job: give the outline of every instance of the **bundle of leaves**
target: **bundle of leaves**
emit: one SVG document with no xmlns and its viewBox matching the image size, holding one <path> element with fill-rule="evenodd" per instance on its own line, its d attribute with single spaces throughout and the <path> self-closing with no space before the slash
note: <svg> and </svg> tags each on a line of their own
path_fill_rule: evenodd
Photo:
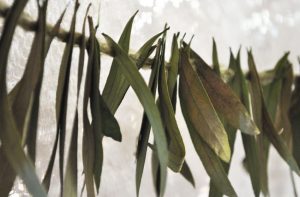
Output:
<svg viewBox="0 0 300 197">
<path fill-rule="evenodd" d="M 237 196 L 228 176 L 237 132 L 241 131 L 245 156 L 243 163 L 250 177 L 255 196 L 269 195 L 267 167 L 270 146 L 273 146 L 292 171 L 299 175 L 300 157 L 300 77 L 295 76 L 287 53 L 280 59 L 274 69 L 258 74 L 251 50 L 247 51 L 249 72 L 245 73 L 241 70 L 240 51 L 235 57 L 231 52 L 229 66 L 226 71 L 220 71 L 216 45 L 213 41 L 212 68 L 191 48 L 191 44 L 179 38 L 179 34 L 173 35 L 170 60 L 165 61 L 166 39 L 168 27 L 148 40 L 135 54 L 129 54 L 130 36 L 135 13 L 127 23 L 117 43 L 105 33 L 106 43 L 100 43 L 96 37 L 97 26 L 88 15 L 88 6 L 81 34 L 75 32 L 76 16 L 79 4 L 76 0 L 70 31 L 61 30 L 60 25 L 64 16 L 64 11 L 54 26 L 47 24 L 46 17 L 48 1 L 37 1 L 38 9 L 38 21 L 32 21 L 22 13 L 28 0 L 15 0 L 11 7 L 1 3 L 1 15 L 5 20 L 0 42 L 0 138 L 1 142 L 0 153 L 0 196 L 8 196 L 17 175 L 23 180 L 29 192 L 34 196 L 46 196 L 51 185 L 51 177 L 57 151 L 59 158 L 60 191 L 62 196 L 77 196 L 78 179 L 77 174 L 79 161 L 83 164 L 84 185 L 88 197 L 92 197 L 101 190 L 100 181 L 107 177 L 101 177 L 104 152 L 102 142 L 104 137 L 108 137 L 121 142 L 122 134 L 114 115 L 121 103 L 129 87 L 132 87 L 144 109 L 136 153 L 136 192 L 138 196 L 148 147 L 152 152 L 152 166 L 153 178 L 157 195 L 163 196 L 167 179 L 167 169 L 177 172 L 193 185 L 195 184 L 191 171 L 185 159 L 185 148 L 175 116 L 177 97 L 195 149 L 205 169 L 211 180 L 209 196 Z M 56 134 L 48 166 L 45 170 L 43 180 L 39 180 L 35 170 L 37 137 L 39 130 L 38 126 L 41 86 L 43 80 L 45 60 L 52 41 L 56 38 L 66 43 L 61 61 L 56 96 Z M 6 76 L 8 57 L 15 30 L 17 25 L 35 33 L 23 76 L 12 90 L 8 93 Z M 71 66 L 74 46 L 80 48 L 78 70 L 77 101 L 79 96 L 82 79 L 84 80 L 82 120 L 79 119 L 78 102 L 77 102 L 72 131 L 66 131 L 66 122 Z M 103 92 L 99 90 L 101 54 L 110 55 L 113 60 Z M 147 65 L 151 67 L 151 75 L 147 85 L 139 70 Z M 71 140 L 66 161 L 65 150 L 66 132 L 71 132 Z M 83 132 L 82 147 L 78 147 L 78 132 Z M 89 28 L 89 36 L 85 33 L 86 20 Z M 82 161 L 76 157 L 81 148 Z M 154 141 L 149 140 L 151 130 L 154 136 Z M 83 130 L 79 129 L 79 121 L 83 122 Z M 88 63 L 84 67 L 85 57 Z"/>
</svg>

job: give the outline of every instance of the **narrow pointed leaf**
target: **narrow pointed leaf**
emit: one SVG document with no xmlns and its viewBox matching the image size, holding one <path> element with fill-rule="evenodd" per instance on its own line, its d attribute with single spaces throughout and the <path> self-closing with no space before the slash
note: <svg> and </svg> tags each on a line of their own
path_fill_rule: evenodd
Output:
<svg viewBox="0 0 300 197">
<path fill-rule="evenodd" d="M 191 171 L 189 166 L 188 165 L 186 161 L 184 161 L 181 169 L 180 174 L 189 182 L 190 182 L 193 187 L 195 187 L 195 183 L 194 178 Z"/>
<path fill-rule="evenodd" d="M 114 85 L 112 86 L 107 83 L 104 88 L 103 93 L 103 98 L 108 107 L 112 113 L 113 114 L 115 113 L 126 93 L 130 85 L 129 83 L 124 76 L 121 77 L 119 73 L 118 75 L 120 76 L 113 76 L 109 77 L 112 82 L 114 82 Z M 151 54 L 152 53 L 154 48 L 153 45 L 156 40 L 164 33 L 164 31 L 157 34 L 148 40 L 138 51 L 136 55 L 137 59 L 136 64 L 137 68 L 140 69 Z M 126 28 L 124 31 L 129 29 Z"/>
<path fill-rule="evenodd" d="M 234 150 L 234 144 L 236 137 L 236 129 L 232 127 L 226 122 L 222 116 L 223 115 L 218 114 L 223 124 L 225 129 L 228 136 L 229 143 L 230 147 L 232 153 L 230 161 L 227 163 L 226 163 L 222 161 L 221 162 L 224 168 L 226 174 L 228 175 L 231 164 L 232 157 Z M 222 192 L 219 191 L 212 181 L 210 183 L 209 197 L 221 197 L 223 196 Z M 232 64 L 236 64 L 236 62 L 233 56 L 232 55 L 230 59 L 230 63 L 229 68 Z M 215 71 L 220 77 L 221 73 L 216 71 Z M 217 55 L 215 54 L 215 57 L 213 58 L 217 58 Z M 219 67 L 216 68 L 219 70 Z M 230 84 L 231 88 L 232 87 L 231 85 L 233 84 Z M 216 51 L 214 52 L 212 53 L 216 53 L 216 52 Z M 213 49 L 215 50 L 217 49 Z M 215 43 L 214 44 L 215 46 Z M 214 57 L 214 54 L 213 55 Z"/>
<path fill-rule="evenodd" d="M 183 87 L 179 86 L 179 92 L 180 100 L 182 111 L 184 117 L 193 143 L 196 151 L 201 160 L 206 171 L 210 177 L 212 181 L 219 191 L 228 196 L 237 196 L 229 180 L 221 162 L 220 162 L 219 158 L 215 153 L 207 144 L 207 143 L 202 140 L 202 138 L 194 127 L 192 121 L 191 123 L 186 107 L 185 109 L 185 104 L 186 100 L 182 97 L 182 88 Z"/>
<path fill-rule="evenodd" d="M 218 57 L 217 48 L 215 40 L 213 38 L 213 48 L 212 57 L 213 69 L 217 75 L 218 74 L 220 76 L 221 76 L 220 67 Z"/>
<path fill-rule="evenodd" d="M 291 122 L 292 129 L 293 135 L 293 154 L 296 160 L 299 167 L 300 167 L 300 120 L 300 110 L 298 106 L 300 105 L 300 76 L 296 77 L 294 82 L 295 86 L 292 96 L 291 106 L 289 110 L 289 115 Z"/>
<path fill-rule="evenodd" d="M 213 105 L 218 113 L 222 115 L 224 118 L 231 126 L 241 130 L 243 133 L 254 135 L 259 134 L 259 131 L 245 107 L 237 96 L 229 86 L 223 82 L 221 78 L 204 62 L 201 57 L 191 50 L 191 58 L 196 68 L 198 75 L 202 82 L 210 98 Z"/>
<path fill-rule="evenodd" d="M 78 139 L 78 100 L 83 70 L 84 64 L 86 46 L 85 31 L 85 27 L 87 15 L 91 4 L 90 3 L 87 9 L 83 24 L 82 33 L 83 40 L 82 38 L 80 45 L 80 50 L 78 68 L 78 72 L 77 93 L 77 100 L 76 104 L 75 115 L 73 123 L 73 127 L 71 136 L 71 140 L 69 150 L 66 168 L 66 170 L 64 182 L 64 187 L 63 196 L 77 196 L 77 179 L 78 179 L 77 175 L 78 163 L 77 165 Z"/>
<path fill-rule="evenodd" d="M 181 91 L 180 90 L 182 108 L 185 108 L 187 117 L 192 124 L 195 130 L 199 135 L 202 139 L 220 158 L 226 162 L 228 162 L 230 158 L 231 152 L 229 145 L 228 138 L 225 130 L 213 106 L 201 81 L 193 67 L 189 59 L 188 55 L 187 48 L 183 51 L 181 51 L 180 60 L 180 77 L 179 84 Z"/>
<path fill-rule="evenodd" d="M 22 137 L 22 146 L 24 146 L 28 138 L 30 132 L 30 140 L 31 144 L 35 144 L 36 140 L 36 136 L 28 128 L 28 124 L 31 120 L 32 102 L 33 101 L 32 94 L 36 86 L 41 74 L 41 69 L 44 63 L 44 56 L 45 34 L 46 16 L 47 2 L 45 2 L 43 6 L 39 6 L 38 11 L 39 15 L 38 20 L 38 29 L 35 35 L 23 76 L 14 89 L 13 98 L 10 96 L 8 97 L 12 106 L 13 115 L 15 119 L 18 129 Z M 0 167 L 1 171 L 0 183 L 1 187 L 7 188 L 7 190 L 1 188 L 0 190 L 4 192 L 3 196 L 9 195 L 8 193 L 13 184 L 16 175 L 12 168 L 11 168 L 2 151 L 0 151 Z M 35 152 L 29 156 L 35 164 Z M 29 154 L 32 149 L 28 148 Z"/>
<path fill-rule="evenodd" d="M 57 140 L 59 140 L 59 168 L 61 188 L 61 193 L 63 193 L 63 189 L 64 157 L 64 149 L 65 139 L 66 123 L 68 96 L 69 82 L 71 66 L 74 41 L 74 37 L 76 20 L 76 16 L 79 5 L 78 1 L 76 1 L 75 7 L 70 29 L 70 35 L 67 43 L 64 50 L 62 59 L 60 67 L 58 82 L 56 96 L 56 111 L 57 127 L 57 131 L 56 137 L 52 151 L 50 160 L 47 169 L 46 173 L 43 180 L 43 182 L 48 192 L 51 181 L 51 177 L 57 146 Z"/>
<path fill-rule="evenodd" d="M 111 66 L 111 67 L 105 86 L 103 90 L 103 97 L 112 113 L 114 114 L 121 102 L 129 86 L 129 84 L 127 87 L 123 85 L 126 80 L 125 76 L 123 75 L 121 70 L 117 64 L 117 63 L 114 59 Z M 137 11 L 129 20 L 126 25 L 124 29 L 118 42 L 119 45 L 127 54 L 129 50 L 130 39 L 132 26 L 135 15 L 136 17 Z"/>
<path fill-rule="evenodd" d="M 177 82 L 178 73 L 179 55 L 179 51 L 177 39 L 178 39 L 176 35 L 174 35 L 173 38 L 172 43 L 172 47 L 171 56 L 170 58 L 169 69 L 167 69 L 167 79 L 168 89 L 170 96 L 172 96 Z"/>
<path fill-rule="evenodd" d="M 166 178 L 166 169 L 168 161 L 168 157 L 167 142 L 162 123 L 161 117 L 158 109 L 155 103 L 154 98 L 143 79 L 134 63 L 123 50 L 123 49 L 118 46 L 111 38 L 104 34 L 103 34 L 108 44 L 113 50 L 114 58 L 117 62 L 120 68 L 122 68 L 122 72 L 133 89 L 137 95 L 140 101 L 144 108 L 153 129 L 154 134 L 154 138 L 157 146 L 157 154 L 159 159 L 161 172 L 161 178 L 163 184 Z M 162 184 L 161 188 L 165 188 Z"/>
<path fill-rule="evenodd" d="M 146 113 L 144 112 L 138 140 L 138 142 L 136 154 L 137 161 L 136 168 L 136 193 L 139 197 L 139 193 L 141 181 L 143 173 L 146 156 L 149 138 L 150 134 L 151 126 L 148 118 Z M 158 80 L 159 69 L 160 63 L 158 58 L 160 53 L 160 47 L 159 47 L 157 48 L 156 49 L 156 54 L 153 62 L 152 67 L 151 73 L 148 85 L 149 89 L 155 98 L 157 88 Z"/>
<path fill-rule="evenodd" d="M 258 99 L 256 99 L 258 107 L 256 106 L 255 105 L 257 113 L 259 113 L 259 108 L 260 106 L 261 113 L 261 117 L 262 131 L 268 138 L 280 155 L 287 163 L 293 171 L 294 171 L 299 174 L 299 169 L 295 160 L 292 154 L 289 150 L 287 145 L 282 138 L 278 135 L 278 130 L 277 132 L 268 113 L 263 97 L 262 90 L 260 83 L 260 82 L 253 58 L 251 52 L 248 52 L 248 63 L 250 74 L 250 80 L 251 84 L 252 92 Z"/>
<path fill-rule="evenodd" d="M 46 196 L 45 190 L 41 185 L 35 172 L 34 166 L 30 160 L 26 156 L 22 148 L 21 143 L 21 136 L 19 135 L 20 131 L 19 131 L 12 113 L 10 103 L 8 99 L 7 89 L 6 84 L 6 73 L 7 67 L 8 55 L 12 40 L 19 17 L 27 3 L 27 0 L 20 0 L 14 2 L 11 8 L 11 10 L 6 18 L 0 40 L 0 105 L 0 112 L 3 116 L 0 116 L 0 121 L 1 129 L 0 133 L 1 147 L 6 156 L 6 158 L 9 162 L 14 170 L 23 180 L 28 190 L 32 195 L 39 196 Z M 6 190 L 11 188 L 3 188 Z"/>
<path fill-rule="evenodd" d="M 96 32 L 94 28 L 93 22 L 91 17 L 88 18 L 91 33 L 91 42 L 94 41 L 94 49 L 93 53 L 88 54 L 92 57 L 92 79 L 91 83 L 90 102 L 90 106 L 92 118 L 92 128 L 94 135 L 95 139 L 95 148 L 94 167 L 93 171 L 94 175 L 94 179 L 96 186 L 97 194 L 99 191 L 100 183 L 102 170 L 103 160 L 103 148 L 102 144 L 103 136 L 103 115 L 105 115 L 101 112 L 100 95 L 99 85 L 100 79 L 100 47 L 98 42 L 95 36 Z"/>
<path fill-rule="evenodd" d="M 160 66 L 159 79 L 158 91 L 159 93 L 159 105 L 161 110 L 162 118 L 166 128 L 169 145 L 169 161 L 168 165 L 173 171 L 178 172 L 179 172 L 181 168 L 184 161 L 185 153 L 185 149 L 181 135 L 175 118 L 175 114 L 173 109 L 167 84 L 166 76 L 166 72 L 164 63 Z"/>
<path fill-rule="evenodd" d="M 83 171 L 85 176 L 84 183 L 86 187 L 87 192 L 87 196 L 91 197 L 95 197 L 94 180 L 94 171 L 95 149 L 95 138 L 92 126 L 89 121 L 88 114 L 88 101 L 91 94 L 92 84 L 92 78 L 93 64 L 95 49 L 95 40 L 94 30 L 92 25 L 90 25 L 90 35 L 88 48 L 89 56 L 88 60 L 87 67 L 85 82 L 83 100 L 83 132 L 82 149 L 83 167 Z"/>
</svg>

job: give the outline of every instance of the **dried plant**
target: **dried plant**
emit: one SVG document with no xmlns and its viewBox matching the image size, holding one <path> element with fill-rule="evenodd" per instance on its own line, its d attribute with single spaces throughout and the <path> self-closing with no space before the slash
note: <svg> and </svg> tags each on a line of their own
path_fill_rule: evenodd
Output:
<svg viewBox="0 0 300 197">
<path fill-rule="evenodd" d="M 102 141 L 105 136 L 121 142 L 123 137 L 118 123 L 114 116 L 129 87 L 132 87 L 144 109 L 136 153 L 136 192 L 138 196 L 148 147 L 152 150 L 152 166 L 153 178 L 157 195 L 162 197 L 165 189 L 167 169 L 177 172 L 194 186 L 193 176 L 185 158 L 185 148 L 175 116 L 177 96 L 195 149 L 205 169 L 211 180 L 209 196 L 237 196 L 228 176 L 237 131 L 241 131 L 245 154 L 244 165 L 250 177 L 255 196 L 269 196 L 267 166 L 270 146 L 273 146 L 292 171 L 299 175 L 300 157 L 300 77 L 293 74 L 292 66 L 288 59 L 288 52 L 281 58 L 272 70 L 258 74 L 251 50 L 248 51 L 249 73 L 242 72 L 240 61 L 240 50 L 235 57 L 231 52 L 228 70 L 233 74 L 226 78 L 226 72 L 220 71 L 216 44 L 213 40 L 212 67 L 208 66 L 203 59 L 177 34 L 173 36 L 170 60 L 165 60 L 165 45 L 168 28 L 149 39 L 135 54 L 128 54 L 129 50 L 132 24 L 136 13 L 128 21 L 117 44 L 109 35 L 103 34 L 107 43 L 100 43 L 96 36 L 97 27 L 88 15 L 88 6 L 81 34 L 75 31 L 76 15 L 80 3 L 76 1 L 69 31 L 60 28 L 65 10 L 54 26 L 47 24 L 46 16 L 48 1 L 37 1 L 38 9 L 38 21 L 33 21 L 23 12 L 28 0 L 15 0 L 11 8 L 4 3 L 0 3 L 0 13 L 5 20 L 0 43 L 0 196 L 8 196 L 17 175 L 23 180 L 29 192 L 34 196 L 47 196 L 47 192 L 51 186 L 51 177 L 55 158 L 58 151 L 59 161 L 60 191 L 62 196 L 77 196 L 78 184 L 77 170 L 78 163 L 82 161 L 84 181 L 87 196 L 94 197 L 99 191 L 102 177 L 103 151 Z M 52 153 L 42 181 L 38 179 L 35 170 L 36 151 L 41 85 L 43 81 L 45 59 L 54 38 L 66 43 L 60 65 L 58 83 L 56 91 L 56 133 Z M 7 91 L 6 80 L 8 56 L 15 30 L 18 25 L 27 31 L 34 31 L 34 37 L 23 76 L 11 91 Z M 65 147 L 67 106 L 72 57 L 74 47 L 80 47 L 78 70 L 77 101 L 69 148 Z M 99 89 L 101 53 L 113 57 L 111 68 L 102 94 Z M 82 120 L 79 120 L 78 100 L 82 79 L 84 80 Z M 139 70 L 146 65 L 151 66 L 151 75 L 147 85 Z M 78 132 L 83 132 L 82 147 L 78 147 Z M 78 160 L 77 154 L 82 149 L 82 160 Z M 148 140 L 152 128 L 154 141 Z M 78 128 L 79 121 L 83 121 L 83 130 Z M 88 22 L 89 36 L 84 30 Z M 64 157 L 67 148 L 69 153 L 65 162 Z M 83 65 L 87 57 L 86 72 Z M 91 112 L 91 120 L 87 116 Z"/>
</svg>

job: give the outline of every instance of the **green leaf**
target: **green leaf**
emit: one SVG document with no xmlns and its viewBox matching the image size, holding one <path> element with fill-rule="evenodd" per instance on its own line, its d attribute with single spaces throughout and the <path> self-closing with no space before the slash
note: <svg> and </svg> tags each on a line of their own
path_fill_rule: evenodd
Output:
<svg viewBox="0 0 300 197">
<path fill-rule="evenodd" d="M 291 124 L 288 113 L 289 113 L 289 108 L 291 104 L 292 89 L 293 81 L 293 74 L 292 65 L 287 61 L 282 64 L 283 69 L 285 70 L 284 75 L 281 80 L 281 86 L 282 86 L 279 97 L 279 104 L 276 115 L 275 124 L 277 129 L 283 129 L 282 137 L 283 137 L 289 149 L 292 150 L 292 144 L 293 138 L 291 128 Z"/>
<path fill-rule="evenodd" d="M 112 113 L 114 114 L 121 102 L 129 86 L 122 85 L 127 82 L 125 77 L 122 73 L 121 69 L 120 68 L 115 60 L 113 60 L 110 71 L 105 86 L 103 90 L 103 97 L 109 108 Z M 118 42 L 119 45 L 127 54 L 129 50 L 130 40 L 131 31 L 134 18 L 136 16 L 137 12 L 129 19 L 124 29 Z"/>
<path fill-rule="evenodd" d="M 297 162 L 298 166 L 300 166 L 300 120 L 299 122 L 300 116 L 300 109 L 296 106 L 300 106 L 300 77 L 298 76 L 297 76 L 294 81 L 295 88 L 294 89 L 292 94 L 291 105 L 290 109 L 289 110 L 289 116 L 291 121 L 291 125 L 293 134 L 293 154 Z"/>
<path fill-rule="evenodd" d="M 259 130 L 251 118 L 248 112 L 245 107 L 237 96 L 228 85 L 224 83 L 220 77 L 204 62 L 201 57 L 191 50 L 191 55 L 190 55 L 198 75 L 202 82 L 204 87 L 205 88 L 216 111 L 224 117 L 225 121 L 229 123 L 233 127 L 239 129 L 244 133 L 254 135 L 259 134 Z"/>
<path fill-rule="evenodd" d="M 109 76 L 105 85 L 103 92 L 103 98 L 108 107 L 112 113 L 113 114 L 115 113 L 126 93 L 129 87 L 130 86 L 128 81 L 126 80 L 125 76 L 121 76 L 123 74 L 118 72 L 118 74 L 109 74 Z M 151 54 L 153 51 L 155 47 L 152 46 L 153 44 L 166 30 L 164 30 L 164 31 L 157 34 L 151 38 L 140 48 L 136 54 L 137 59 L 136 64 L 137 68 L 140 69 L 144 64 L 147 59 Z M 129 28 L 125 28 L 123 32 L 122 34 L 126 32 L 124 31 L 129 31 Z M 114 73 L 117 71 L 111 71 L 110 72 Z M 126 27 L 127 27 L 129 24 L 128 22 Z M 120 42 L 122 40 L 119 40 L 119 44 Z M 111 81 L 110 83 L 107 81 Z"/>
<path fill-rule="evenodd" d="M 259 157 L 257 141 L 255 137 L 242 133 L 242 139 L 245 152 L 245 161 L 251 181 L 255 196 L 259 196 L 261 188 L 266 188 L 268 187 L 260 184 L 264 184 L 260 180 L 263 175 L 259 172 L 261 172 L 260 158 Z M 250 108 L 249 91 L 246 79 L 244 74 L 241 68 L 240 61 L 240 49 L 238 53 L 236 60 L 231 52 L 230 57 L 230 64 L 229 68 L 233 70 L 235 74 L 232 79 L 229 83 L 231 87 L 236 93 L 239 97 L 241 101 L 250 113 Z M 267 189 L 263 189 L 263 191 L 267 191 Z M 258 138 L 262 136 L 259 134 Z"/>
<path fill-rule="evenodd" d="M 63 196 L 77 196 L 77 153 L 78 147 L 77 149 L 78 131 L 78 112 L 76 108 L 74 123 L 73 121 L 73 127 L 72 132 L 70 145 L 69 150 L 67 163 L 65 176 L 64 183 L 64 187 Z"/>
<path fill-rule="evenodd" d="M 44 56 L 45 34 L 46 17 L 47 1 L 43 6 L 39 6 L 38 13 L 39 13 L 38 22 L 38 28 L 34 38 L 30 53 L 26 64 L 25 71 L 21 79 L 17 84 L 14 89 L 13 94 L 9 94 L 8 98 L 12 106 L 13 114 L 19 131 L 22 136 L 22 146 L 28 143 L 28 148 L 29 156 L 35 164 L 35 152 L 36 134 L 36 130 L 29 130 L 30 125 L 32 117 L 31 112 L 35 109 L 32 109 L 33 103 L 33 99 L 32 95 L 38 83 L 39 78 L 41 77 L 44 63 Z M 16 175 L 12 168 L 9 165 L 8 161 L 4 157 L 3 153 L 1 150 L 0 159 L 2 161 L 0 164 L 1 173 L 0 183 L 3 187 L 9 190 L 0 189 L 5 193 L 7 193 L 2 195 L 4 196 L 8 195 L 8 193 L 13 184 Z M 3 184 L 1 180 L 5 181 Z M 33 118 L 37 118 L 34 115 Z"/>
<path fill-rule="evenodd" d="M 161 110 L 161 113 L 162 117 L 167 133 L 169 153 L 169 161 L 168 165 L 174 172 L 178 172 L 182 169 L 181 168 L 184 161 L 185 153 L 185 149 L 184 145 L 178 126 L 175 118 L 175 114 L 171 101 L 167 83 L 165 66 L 164 62 L 164 58 L 162 58 L 161 63 L 159 75 L 159 83 L 158 87 L 159 97 L 159 106 Z M 173 89 L 174 87 L 176 82 L 176 78 L 177 74 L 175 73 L 173 77 L 175 77 L 173 84 Z M 163 52 L 164 54 L 164 49 Z"/>
<path fill-rule="evenodd" d="M 295 160 L 292 154 L 289 150 L 287 145 L 283 139 L 278 135 L 278 130 L 277 132 L 268 113 L 264 99 L 260 82 L 251 51 L 249 51 L 248 54 L 248 63 L 250 74 L 250 80 L 252 91 L 253 96 L 254 94 L 256 99 L 253 100 L 253 110 L 254 116 L 256 121 L 261 124 L 262 128 L 262 132 L 266 135 L 275 148 L 283 159 L 285 160 L 292 170 L 299 174 L 299 169 Z"/>
<path fill-rule="evenodd" d="M 227 133 L 230 147 L 233 155 L 234 147 L 234 145 L 236 137 L 236 129 L 232 127 L 226 122 L 222 116 L 223 115 L 218 114 L 222 122 Z M 211 180 L 210 185 L 209 196 L 211 197 L 215 197 L 219 196 L 221 197 L 224 195 L 220 192 L 219 192 L 217 188 Z M 230 160 L 228 163 L 226 163 L 222 161 L 221 162 L 224 168 L 226 174 L 228 175 L 230 166 L 231 164 L 232 154 Z M 229 67 L 233 65 L 231 64 L 236 64 L 235 60 L 232 55 L 230 59 L 230 63 Z M 215 71 L 220 77 L 221 73 L 219 71 L 219 73 Z M 216 54 L 214 58 L 217 58 Z M 214 53 L 216 53 L 216 52 L 217 51 L 213 52 Z"/>
<path fill-rule="evenodd" d="M 181 169 L 180 173 L 187 181 L 191 183 L 191 184 L 195 189 L 195 183 L 194 178 L 190 169 L 186 161 L 184 161 Z"/>
<path fill-rule="evenodd" d="M 26 156 L 22 148 L 21 143 L 21 136 L 19 135 L 20 131 L 17 126 L 13 116 L 9 100 L 7 93 L 6 80 L 6 75 L 7 65 L 9 50 L 11 46 L 12 40 L 18 20 L 23 10 L 27 3 L 27 0 L 20 0 L 14 2 L 11 8 L 11 10 L 6 18 L 1 36 L 0 43 L 0 109 L 1 116 L 0 117 L 1 133 L 0 131 L 1 148 L 10 164 L 14 170 L 21 178 L 24 182 L 28 190 L 32 195 L 37 196 L 46 196 L 46 193 L 44 189 L 41 185 L 35 172 L 34 166 L 30 160 Z M 0 193 L 5 192 L 12 188 L 4 188 L 4 192 L 1 187 Z"/>
<path fill-rule="evenodd" d="M 199 135 L 202 139 L 220 158 L 226 162 L 230 160 L 231 151 L 229 145 L 228 138 L 225 130 L 217 114 L 205 89 L 201 81 L 193 67 L 194 66 L 190 60 L 187 48 L 186 48 L 181 52 L 180 59 L 180 76 L 179 83 L 181 99 L 181 107 L 186 109 L 187 114 L 186 118 L 192 123 L 195 130 Z"/>
<path fill-rule="evenodd" d="M 138 142 L 136 154 L 137 163 L 136 168 L 136 193 L 139 197 L 139 193 L 142 176 L 143 173 L 146 156 L 151 126 L 149 120 L 146 113 L 144 112 L 138 140 Z M 155 99 L 158 82 L 159 68 L 160 64 L 159 60 L 160 48 L 159 46 L 157 49 L 156 47 L 156 54 L 154 60 L 152 64 L 152 68 L 148 86 Z M 161 40 L 159 40 L 160 44 Z"/>
<path fill-rule="evenodd" d="M 97 193 L 99 192 L 100 183 L 103 163 L 103 148 L 102 144 L 103 136 L 103 113 L 101 112 L 100 95 L 99 87 L 100 75 L 100 47 L 98 42 L 95 36 L 96 32 L 93 28 L 94 27 L 91 16 L 88 19 L 91 33 L 92 31 L 90 42 L 94 42 L 94 49 L 93 53 L 88 53 L 92 58 L 92 79 L 91 83 L 90 102 L 90 106 L 92 118 L 92 128 L 94 135 L 95 139 L 95 148 L 94 167 L 93 171 L 94 175 L 94 180 L 96 185 Z"/>
<path fill-rule="evenodd" d="M 220 76 L 221 76 L 220 65 L 219 66 L 218 56 L 216 43 L 213 37 L 213 44 L 212 57 L 213 69 L 217 75 L 218 74 Z"/>
<path fill-rule="evenodd" d="M 212 181 L 219 191 L 228 196 L 237 196 L 229 180 L 228 179 L 227 175 L 219 158 L 212 149 L 208 146 L 206 142 L 202 140 L 202 138 L 197 131 L 193 124 L 190 120 L 187 110 L 185 107 L 185 103 L 186 101 L 182 96 L 182 87 L 183 86 L 179 85 L 179 92 L 180 100 L 182 111 L 184 117 L 193 143 L 197 153 L 199 156 L 206 170 Z"/>
<path fill-rule="evenodd" d="M 174 34 L 172 42 L 172 47 L 170 60 L 169 67 L 167 70 L 167 81 L 169 94 L 172 96 L 175 89 L 175 88 L 177 81 L 178 73 L 179 55 L 179 50 L 177 40 L 177 35 Z"/>
<path fill-rule="evenodd" d="M 78 1 L 76 1 L 75 7 L 70 29 L 70 33 L 67 44 L 66 44 L 61 62 L 58 81 L 56 96 L 56 113 L 57 125 L 56 136 L 49 163 L 47 169 L 46 173 L 43 180 L 43 183 L 47 191 L 49 190 L 54 161 L 57 147 L 57 140 L 59 140 L 59 169 L 61 189 L 61 193 L 63 194 L 63 188 L 64 154 L 65 135 L 66 129 L 66 122 L 67 110 L 68 96 L 69 82 L 73 50 L 75 29 L 76 20 L 76 16 L 79 5 Z"/>
<path fill-rule="evenodd" d="M 157 146 L 157 152 L 160 164 L 161 174 L 160 172 L 162 183 L 164 184 L 166 177 L 166 169 L 168 161 L 168 154 L 166 137 L 164 131 L 162 122 L 159 111 L 155 103 L 154 98 L 143 79 L 134 63 L 123 50 L 123 49 L 118 46 L 108 35 L 103 34 L 108 44 L 113 50 L 114 58 L 117 62 L 127 80 L 133 89 L 136 93 L 140 101 L 144 108 L 153 129 L 154 134 L 154 138 Z M 164 188 L 164 185 L 161 185 L 161 188 Z"/>
<path fill-rule="evenodd" d="M 102 114 L 103 122 L 102 121 L 103 127 L 103 134 L 106 136 L 110 137 L 115 140 L 121 142 L 122 140 L 122 135 L 120 129 L 120 127 L 116 119 L 109 109 L 102 96 L 99 92 L 99 98 L 100 110 Z"/>
<path fill-rule="evenodd" d="M 65 177 L 64 182 L 64 187 L 63 196 L 77 196 L 77 178 L 78 180 L 77 173 L 77 169 L 78 169 L 77 165 L 78 139 L 78 101 L 81 82 L 84 64 L 86 45 L 85 32 L 86 20 L 89 9 L 91 5 L 90 3 L 87 8 L 83 23 L 82 34 L 83 39 L 81 41 L 80 46 L 80 50 L 78 68 L 78 72 L 77 93 L 77 100 L 76 104 L 75 115 L 73 123 L 73 127 L 71 136 L 71 140 L 69 150 L 66 169 Z"/>
<path fill-rule="evenodd" d="M 83 139 L 82 144 L 83 170 L 85 177 L 84 183 L 86 186 L 87 192 L 87 196 L 91 197 L 95 197 L 94 184 L 94 168 L 96 143 L 92 125 L 89 120 L 88 115 L 88 101 L 92 91 L 92 82 L 93 68 L 95 48 L 95 31 L 91 22 L 89 23 L 90 33 L 88 49 L 89 58 L 88 59 L 86 75 L 85 82 L 83 100 Z"/>
<path fill-rule="evenodd" d="M 159 163 L 156 152 L 154 151 L 156 150 L 153 150 L 152 159 L 151 157 L 152 174 L 152 178 L 156 194 L 156 196 L 163 196 L 163 192 L 161 190 L 161 183 L 160 174 L 161 172 Z"/>
</svg>

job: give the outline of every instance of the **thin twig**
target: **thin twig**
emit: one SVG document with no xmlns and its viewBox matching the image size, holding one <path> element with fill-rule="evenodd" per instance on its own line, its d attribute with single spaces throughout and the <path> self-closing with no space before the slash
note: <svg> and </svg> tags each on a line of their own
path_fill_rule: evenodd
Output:
<svg viewBox="0 0 300 197">
<path fill-rule="evenodd" d="M 37 26 L 38 25 L 37 21 L 33 20 L 31 16 L 27 13 L 23 12 L 20 17 L 18 23 L 19 26 L 26 31 L 35 31 L 38 29 Z M 98 38 L 98 41 L 100 45 L 100 52 L 109 56 L 113 57 L 113 54 L 110 47 L 105 43 L 101 41 Z M 60 28 L 59 32 L 54 36 L 58 39 L 63 42 L 68 42 L 69 32 L 64 29 Z M 5 3 L 1 1 L 0 2 L 0 17 L 1 17 L 5 18 L 8 14 L 10 10 L 10 6 Z M 77 32 L 75 34 L 75 38 L 74 42 L 76 46 L 80 44 L 82 39 L 83 39 L 82 34 Z M 47 34 L 51 33 L 54 26 L 51 24 L 46 24 L 46 28 Z M 146 60 L 144 67 L 148 67 L 152 62 L 152 58 L 151 60 L 150 58 Z M 137 57 L 136 53 L 131 53 L 130 56 L 133 60 L 137 61 Z M 87 37 L 83 38 L 89 40 L 88 39 Z"/>
</svg>

